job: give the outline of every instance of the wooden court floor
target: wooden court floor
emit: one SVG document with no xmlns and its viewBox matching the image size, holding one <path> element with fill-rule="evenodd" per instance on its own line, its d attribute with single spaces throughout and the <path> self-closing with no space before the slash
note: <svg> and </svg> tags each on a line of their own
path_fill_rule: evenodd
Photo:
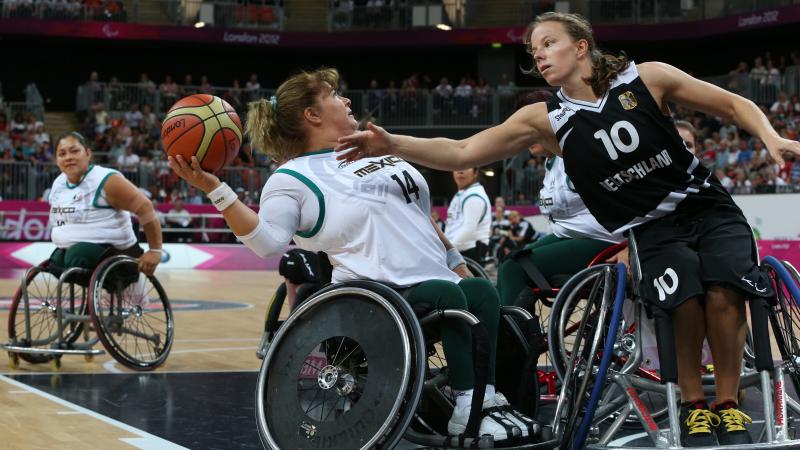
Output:
<svg viewBox="0 0 800 450">
<path fill-rule="evenodd" d="M 99 449 L 260 448 L 252 415 L 256 372 L 261 364 L 254 354 L 263 329 L 263 322 L 268 302 L 281 280 L 276 272 L 258 271 L 164 271 L 157 274 L 172 301 L 222 302 L 236 307 L 231 309 L 191 310 L 175 308 L 175 341 L 170 355 L 165 364 L 148 377 L 139 377 L 106 355 L 99 356 L 89 363 L 79 356 L 63 356 L 61 368 L 56 371 L 49 364 L 32 365 L 22 361 L 19 368 L 13 368 L 4 354 L 0 357 L 0 449 Z M 148 395 L 154 400 L 152 409 L 132 410 L 124 418 L 106 411 L 120 411 L 113 402 L 128 395 Z M 219 432 L 213 445 L 201 440 L 175 442 L 158 436 L 167 436 L 209 433 Z M 11 298 L 19 283 L 21 272 L 14 278 L 0 278 L 0 298 Z M 202 409 L 196 402 L 197 397 L 214 397 L 217 403 L 194 415 L 185 410 Z M 170 420 L 173 413 L 177 416 L 184 413 L 184 421 L 166 425 L 152 424 L 153 420 Z M 137 414 L 150 417 L 150 426 L 134 426 L 130 424 L 146 421 L 147 417 L 129 417 Z M 7 311 L 1 311 L 0 327 L 6 327 Z M 75 398 L 97 397 L 82 405 Z M 0 328 L 0 340 L 6 341 L 7 332 Z M 238 432 L 242 442 L 230 441 Z M 224 393 L 210 392 L 226 385 Z M 75 395 L 76 383 L 83 392 Z M 120 394 L 127 384 L 133 388 Z M 157 397 L 170 395 L 169 401 Z M 773 345 L 774 356 L 779 355 Z M 150 383 L 149 389 L 141 383 Z"/>
<path fill-rule="evenodd" d="M 254 354 L 262 332 L 267 303 L 282 279 L 273 271 L 175 271 L 156 272 L 171 300 L 195 300 L 236 303 L 237 309 L 197 310 L 175 310 L 175 341 L 168 359 L 156 372 L 163 373 L 183 373 L 257 371 L 260 363 Z M 151 436 L 144 438 L 121 423 L 99 417 L 85 409 L 29 388 L 7 376 L 23 374 L 93 374 L 134 372 L 116 363 L 109 355 L 96 356 L 90 363 L 80 356 L 63 356 L 61 368 L 54 372 L 50 364 L 32 365 L 21 360 L 19 368 L 14 369 L 4 354 L 0 356 L 0 424 L 0 449 L 47 449 L 178 448 Z M 0 279 L 0 298 L 12 297 L 19 283 L 19 277 L 11 279 Z M 6 326 L 8 314 L 6 310 L 0 312 L 0 340 L 7 340 Z"/>
</svg>

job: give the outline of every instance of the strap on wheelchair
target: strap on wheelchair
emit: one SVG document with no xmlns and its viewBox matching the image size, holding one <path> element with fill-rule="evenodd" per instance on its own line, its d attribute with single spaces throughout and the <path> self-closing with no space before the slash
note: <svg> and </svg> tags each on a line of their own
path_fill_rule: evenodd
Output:
<svg viewBox="0 0 800 450">
<path fill-rule="evenodd" d="M 512 251 L 508 256 L 518 262 L 534 285 L 536 287 L 543 291 L 550 291 L 553 289 L 542 272 L 538 268 L 531 260 L 528 256 L 532 253 L 530 249 L 523 248 Z"/>
<path fill-rule="evenodd" d="M 489 338 L 485 326 L 478 322 L 476 325 L 471 326 L 473 354 L 474 378 L 473 395 L 469 418 L 464 434 L 464 436 L 477 438 L 479 433 L 479 429 L 482 418 L 482 408 L 488 379 L 489 361 Z"/>
<path fill-rule="evenodd" d="M 755 360 L 755 366 L 758 371 L 762 371 L 766 370 L 771 371 L 775 368 L 772 358 L 771 347 L 769 340 L 769 311 L 771 307 L 765 298 L 756 297 L 750 301 L 750 309 Z"/>
<path fill-rule="evenodd" d="M 545 335 L 542 332 L 538 317 L 535 314 L 532 319 L 525 320 L 518 323 L 528 343 L 528 351 L 525 357 L 522 373 L 519 379 L 519 383 L 516 390 L 517 406 L 520 411 L 532 417 L 536 416 L 537 411 L 533 410 L 530 405 L 536 405 L 539 393 L 531 382 L 532 377 L 537 377 L 538 361 L 540 356 L 547 351 L 547 344 Z"/>
</svg>

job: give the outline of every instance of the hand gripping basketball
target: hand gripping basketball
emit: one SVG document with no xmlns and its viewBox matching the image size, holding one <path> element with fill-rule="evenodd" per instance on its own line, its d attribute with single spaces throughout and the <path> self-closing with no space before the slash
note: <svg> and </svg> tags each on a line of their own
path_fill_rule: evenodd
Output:
<svg viewBox="0 0 800 450">
<path fill-rule="evenodd" d="M 203 170 L 196 156 L 193 156 L 190 164 L 182 155 L 168 157 L 168 166 L 179 176 L 195 187 L 207 194 L 212 191 L 221 184 L 219 178 L 213 174 Z"/>
</svg>

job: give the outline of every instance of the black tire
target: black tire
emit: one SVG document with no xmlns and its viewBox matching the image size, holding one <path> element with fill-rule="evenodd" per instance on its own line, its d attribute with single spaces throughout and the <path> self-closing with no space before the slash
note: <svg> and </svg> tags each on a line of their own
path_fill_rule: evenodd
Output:
<svg viewBox="0 0 800 450">
<path fill-rule="evenodd" d="M 26 328 L 22 285 L 18 288 L 14 295 L 9 309 L 8 324 L 8 334 L 11 345 L 39 348 L 50 348 L 60 342 L 56 312 L 58 278 L 46 270 L 47 260 L 39 265 L 31 268 L 26 273 L 25 288 L 28 292 L 30 308 L 30 317 L 31 339 L 26 338 Z M 78 314 L 86 314 L 88 306 L 85 287 L 69 284 L 62 287 L 62 308 L 65 313 Z M 64 330 L 65 334 L 62 342 L 71 343 L 78 339 L 83 330 L 84 324 L 80 322 L 71 322 Z M 38 364 L 49 362 L 53 357 L 52 355 L 19 353 L 19 358 L 29 363 Z M 69 294 L 73 288 L 80 293 L 81 301 L 77 302 Z"/>
<path fill-rule="evenodd" d="M 335 442 L 335 448 L 392 448 L 398 443 L 412 418 L 421 394 L 425 367 L 424 341 L 413 311 L 404 299 L 387 287 L 372 282 L 358 281 L 328 286 L 301 305 L 278 331 L 262 364 L 256 392 L 256 417 L 260 436 L 266 448 L 316 448 L 323 442 Z"/>
<path fill-rule="evenodd" d="M 116 256 L 104 260 L 95 270 L 91 277 L 89 294 L 91 301 L 90 315 L 98 336 L 106 349 L 116 360 L 125 366 L 135 370 L 151 370 L 164 363 L 169 353 L 174 339 L 174 324 L 173 315 L 167 295 L 159 281 L 153 276 L 140 275 L 137 260 L 126 256 Z"/>
</svg>

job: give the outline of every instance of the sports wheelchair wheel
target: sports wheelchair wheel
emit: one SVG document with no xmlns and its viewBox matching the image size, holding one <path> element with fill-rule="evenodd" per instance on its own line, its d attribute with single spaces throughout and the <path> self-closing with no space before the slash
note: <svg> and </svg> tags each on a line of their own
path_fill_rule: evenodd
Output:
<svg viewBox="0 0 800 450">
<path fill-rule="evenodd" d="M 139 272 L 137 260 L 126 256 L 116 256 L 104 260 L 95 270 L 91 277 L 89 294 L 92 300 L 90 314 L 97 334 L 107 351 L 118 361 L 127 367 L 137 370 L 151 370 L 162 364 L 170 352 L 174 337 L 174 323 L 172 311 L 166 293 L 158 280 L 153 276 L 144 275 Z"/>
<path fill-rule="evenodd" d="M 762 264 L 768 274 L 775 293 L 774 303 L 769 313 L 769 317 L 776 343 L 789 376 L 797 393 L 800 393 L 800 338 L 798 334 L 800 330 L 800 274 L 789 262 L 782 262 L 771 256 L 766 256 Z"/>
<path fill-rule="evenodd" d="M 9 308 L 8 329 L 9 338 L 12 345 L 47 349 L 61 342 L 73 343 L 81 334 L 85 325 L 81 322 L 71 322 L 65 327 L 63 339 L 59 334 L 59 328 L 57 312 L 58 294 L 57 289 L 59 278 L 47 270 L 48 260 L 26 271 L 24 282 L 16 291 Z M 67 283 L 62 288 L 61 308 L 63 313 L 79 315 L 86 314 L 87 309 L 86 288 L 73 283 Z M 19 358 L 27 362 L 35 364 L 49 362 L 53 355 L 39 354 L 19 353 Z M 29 304 L 28 319 L 27 321 L 23 296 L 27 293 Z M 30 336 L 28 333 L 28 323 L 30 328 Z"/>
<path fill-rule="evenodd" d="M 624 293 L 624 268 L 615 269 L 607 265 L 586 268 L 572 279 L 578 282 L 573 290 L 563 289 L 556 301 L 548 332 L 550 336 L 559 334 L 557 330 L 561 329 L 562 340 L 550 339 L 548 343 L 553 359 L 560 358 L 562 362 L 562 386 L 554 419 L 554 432 L 561 440 L 561 449 L 580 448 L 584 442 L 602 390 L 607 383 L 605 374 L 612 359 L 614 343 L 618 334 L 619 320 Z M 575 315 L 577 319 L 568 346 L 560 357 L 561 350 L 558 346 L 562 344 L 565 327 L 556 308 L 567 309 L 567 300 L 578 297 L 583 301 L 583 313 Z M 588 296 L 578 295 L 586 286 L 589 290 Z M 575 312 L 578 306 L 574 305 L 570 311 Z"/>
<path fill-rule="evenodd" d="M 256 418 L 260 436 L 266 448 L 286 448 L 299 449 L 325 447 L 354 449 L 391 448 L 398 443 L 412 419 L 421 395 L 425 369 L 425 345 L 419 325 L 409 305 L 399 294 L 380 284 L 367 281 L 356 281 L 332 285 L 322 290 L 298 307 L 277 331 L 261 366 L 256 393 Z"/>
</svg>

